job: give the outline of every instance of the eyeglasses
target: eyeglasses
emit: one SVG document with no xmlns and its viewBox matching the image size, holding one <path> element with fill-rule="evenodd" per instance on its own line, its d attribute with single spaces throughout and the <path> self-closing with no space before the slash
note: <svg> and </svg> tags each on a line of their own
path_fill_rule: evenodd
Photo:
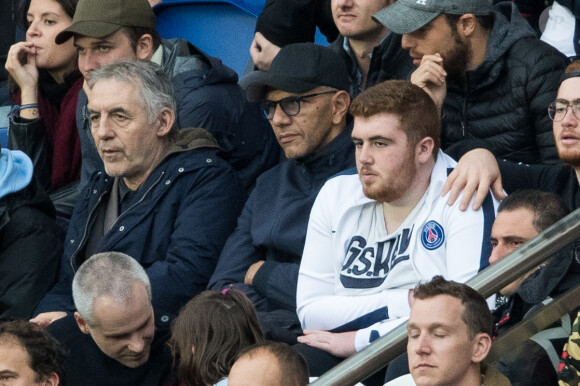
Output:
<svg viewBox="0 0 580 386">
<path fill-rule="evenodd" d="M 573 101 L 561 100 L 557 100 L 553 102 L 549 105 L 548 112 L 550 118 L 555 122 L 562 121 L 565 117 L 570 107 L 572 108 L 572 112 L 574 116 L 578 119 L 580 119 L 580 99 L 577 99 Z"/>
<path fill-rule="evenodd" d="M 264 100 L 259 102 L 259 107 L 263 113 L 266 118 L 270 120 L 273 119 L 277 105 L 279 105 L 284 113 L 288 116 L 294 116 L 300 113 L 301 102 L 308 98 L 310 98 L 321 95 L 335 93 L 338 91 L 326 91 L 328 92 L 315 93 L 297 97 L 298 96 L 293 96 L 282 99 L 278 101 L 274 101 Z"/>
</svg>

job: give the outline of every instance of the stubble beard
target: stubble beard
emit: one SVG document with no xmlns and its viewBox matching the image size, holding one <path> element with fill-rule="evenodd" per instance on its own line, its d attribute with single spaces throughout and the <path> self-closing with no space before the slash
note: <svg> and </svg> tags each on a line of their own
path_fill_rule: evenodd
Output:
<svg viewBox="0 0 580 386">
<path fill-rule="evenodd" d="M 452 29 L 452 37 L 454 40 L 453 48 L 443 56 L 443 66 L 448 75 L 449 78 L 461 78 L 466 74 L 468 67 L 468 61 L 471 54 L 471 46 L 467 43 L 462 41 L 456 29 Z"/>
<path fill-rule="evenodd" d="M 396 171 L 390 171 L 388 180 L 382 180 L 379 184 L 367 185 L 363 182 L 363 192 L 367 197 L 376 201 L 390 203 L 400 199 L 409 189 L 415 179 L 417 173 L 417 169 L 414 162 L 413 152 L 409 151 L 405 156 L 405 160 L 402 164 L 402 167 Z"/>
</svg>

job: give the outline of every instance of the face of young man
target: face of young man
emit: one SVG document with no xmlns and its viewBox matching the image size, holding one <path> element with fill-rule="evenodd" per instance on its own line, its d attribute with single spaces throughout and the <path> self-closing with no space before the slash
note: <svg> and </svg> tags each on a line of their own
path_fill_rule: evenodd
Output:
<svg viewBox="0 0 580 386">
<path fill-rule="evenodd" d="M 82 320 L 79 322 L 80 314 L 74 313 L 82 332 L 89 334 L 103 353 L 130 368 L 135 368 L 146 363 L 149 358 L 150 350 L 154 335 L 155 326 L 153 309 L 146 289 L 143 283 L 135 281 L 133 299 L 126 304 L 120 304 L 110 297 L 101 297 L 96 300 L 93 306 L 93 320 L 88 324 Z"/>
<path fill-rule="evenodd" d="M 277 139 L 287 158 L 292 159 L 303 157 L 321 150 L 337 136 L 343 128 L 336 127 L 333 123 L 333 104 L 332 99 L 335 94 L 330 93 L 303 99 L 300 103 L 299 114 L 292 116 L 287 115 L 278 104 L 275 108 L 275 111 L 270 123 Z M 266 95 L 265 99 L 269 101 L 279 101 L 285 98 L 302 96 L 322 92 L 318 87 L 308 92 L 298 94 L 285 92 L 280 90 L 270 90 Z"/>
<path fill-rule="evenodd" d="M 100 156 L 103 161 L 107 174 L 114 177 L 122 177 L 129 188 L 136 189 L 149 175 L 161 159 L 166 146 L 162 137 L 168 133 L 160 116 L 150 123 L 147 112 L 140 99 L 139 95 L 141 88 L 139 84 L 132 84 L 112 79 L 104 79 L 95 84 L 89 94 L 88 108 L 93 139 Z"/>
<path fill-rule="evenodd" d="M 502 211 L 498 213 L 492 227 L 491 236 L 492 252 L 489 258 L 490 266 L 500 261 L 513 251 L 529 240 L 535 237 L 538 233 L 533 224 L 534 218 L 534 214 L 530 209 L 522 208 L 510 211 Z M 519 288 L 521 284 L 533 271 L 530 271 L 499 291 L 503 296 L 510 296 Z"/>
<path fill-rule="evenodd" d="M 78 67 L 86 81 L 91 80 L 91 73 L 95 70 L 119 60 L 126 59 L 137 59 L 146 60 L 152 53 L 149 47 L 144 47 L 138 44 L 136 49 L 133 48 L 127 32 L 122 29 L 102 38 L 97 38 L 79 35 L 75 35 L 74 40 L 74 44 L 78 53 Z"/>
<path fill-rule="evenodd" d="M 352 133 L 352 139 L 356 149 L 356 165 L 365 196 L 380 202 L 392 202 L 402 198 L 411 186 L 415 178 L 417 171 L 414 147 L 410 146 L 407 136 L 400 128 L 400 121 L 398 117 L 392 114 L 381 113 L 368 118 L 360 117 L 355 117 L 354 125 Z"/>
<path fill-rule="evenodd" d="M 375 20 L 372 16 L 392 2 L 389 0 L 331 0 L 331 6 L 333 19 L 341 35 L 356 40 L 375 40 L 377 36 L 384 35 L 387 31 L 385 27 Z"/>
<path fill-rule="evenodd" d="M 560 159 L 568 163 L 574 167 L 580 166 L 580 119 L 574 115 L 571 107 L 569 107 L 563 119 L 557 122 L 553 121 L 553 131 L 556 145 Z M 566 102 L 570 104 L 575 101 L 580 101 L 580 77 L 574 77 L 566 80 L 560 85 L 557 96 L 557 101 Z"/>
<path fill-rule="evenodd" d="M 49 380 L 41 380 L 37 379 L 37 375 L 30 367 L 29 362 L 30 358 L 26 350 L 16 340 L 16 338 L 10 339 L 3 339 L 0 342 L 0 385 L 5 386 L 9 386 L 54 385 L 58 385 L 58 377 L 52 380 L 52 384 Z"/>
<path fill-rule="evenodd" d="M 470 52 L 469 44 L 463 41 L 459 35 L 456 28 L 451 28 L 447 22 L 444 15 L 440 15 L 421 28 L 409 34 L 404 34 L 402 38 L 402 48 L 408 50 L 410 55 L 413 59 L 413 63 L 417 66 L 419 65 L 423 56 L 439 53 L 443 59 L 443 66 L 446 72 L 452 77 L 462 76 L 466 71 Z"/>
<path fill-rule="evenodd" d="M 412 306 L 408 326 L 408 338 L 407 351 L 410 371 L 417 386 L 446 386 L 465 385 L 466 379 L 474 379 L 478 380 L 477 386 L 481 385 L 481 379 L 479 373 L 479 365 L 472 361 L 475 345 L 474 339 L 470 338 L 467 325 L 462 319 L 464 308 L 460 299 L 447 295 L 439 295 L 428 299 L 415 299 Z"/>
</svg>

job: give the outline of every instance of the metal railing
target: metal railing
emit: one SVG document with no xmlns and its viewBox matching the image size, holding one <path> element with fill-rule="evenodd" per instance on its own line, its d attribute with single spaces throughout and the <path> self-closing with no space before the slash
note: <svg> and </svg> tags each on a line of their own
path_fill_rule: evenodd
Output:
<svg viewBox="0 0 580 386">
<path fill-rule="evenodd" d="M 481 272 L 466 283 L 479 292 L 486 298 L 494 294 L 517 278 L 544 262 L 554 253 L 580 236 L 580 208 L 573 212 L 516 250 L 509 254 L 506 258 Z M 378 339 L 365 349 L 345 360 L 318 378 L 312 384 L 317 386 L 334 385 L 353 385 L 376 372 L 405 351 L 407 336 L 407 323 L 405 322 L 389 333 Z"/>
</svg>

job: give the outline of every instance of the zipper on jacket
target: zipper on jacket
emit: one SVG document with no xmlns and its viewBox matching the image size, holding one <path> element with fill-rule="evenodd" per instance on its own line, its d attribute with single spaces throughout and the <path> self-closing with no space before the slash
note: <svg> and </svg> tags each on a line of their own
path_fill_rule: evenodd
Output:
<svg viewBox="0 0 580 386">
<path fill-rule="evenodd" d="M 149 193 L 160 181 L 163 177 L 165 173 L 165 171 L 163 171 L 160 175 L 158 179 L 153 183 L 152 184 L 137 202 L 136 202 L 130 207 L 118 216 L 117 218 L 111 227 L 111 230 L 117 222 L 121 218 L 128 212 L 143 201 Z"/>
<path fill-rule="evenodd" d="M 75 271 L 76 273 L 75 267 L 74 269 L 73 259 L 75 259 L 84 242 L 88 232 L 88 226 L 90 223 L 90 221 L 94 214 L 96 209 L 99 205 L 103 198 L 107 192 L 103 192 L 99 197 L 96 203 L 91 210 L 87 219 L 82 237 L 77 248 L 71 255 L 69 262 L 74 273 Z"/>
</svg>

